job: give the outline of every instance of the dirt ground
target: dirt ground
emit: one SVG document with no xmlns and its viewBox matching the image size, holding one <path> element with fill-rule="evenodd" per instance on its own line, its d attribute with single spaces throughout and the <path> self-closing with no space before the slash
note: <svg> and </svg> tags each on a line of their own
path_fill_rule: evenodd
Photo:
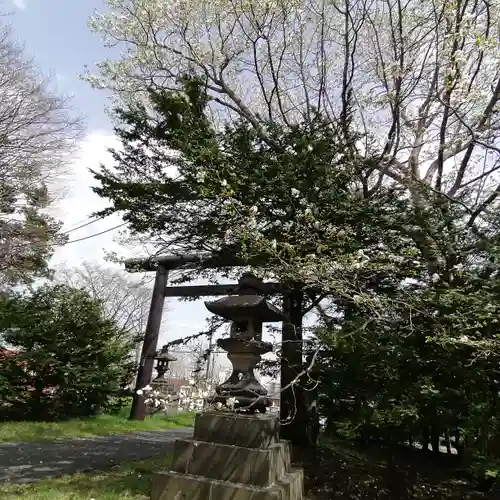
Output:
<svg viewBox="0 0 500 500">
<path fill-rule="evenodd" d="M 386 450 L 372 446 L 363 448 L 339 441 L 320 448 L 314 452 L 295 450 L 295 461 L 304 468 L 306 493 L 308 500 L 332 500 L 336 499 L 363 500 L 497 500 L 500 496 L 499 484 L 485 492 L 485 485 L 479 485 L 458 468 L 457 459 L 446 456 L 436 457 L 431 454 L 425 454 L 418 450 L 400 450 L 391 454 Z"/>
</svg>

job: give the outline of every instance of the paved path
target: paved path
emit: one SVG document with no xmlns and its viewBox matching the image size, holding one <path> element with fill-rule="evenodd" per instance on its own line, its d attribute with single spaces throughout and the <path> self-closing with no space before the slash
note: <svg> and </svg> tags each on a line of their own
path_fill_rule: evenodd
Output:
<svg viewBox="0 0 500 500">
<path fill-rule="evenodd" d="M 172 450 L 174 439 L 191 437 L 193 433 L 193 428 L 181 428 L 164 431 L 148 431 L 126 434 L 67 440 L 17 444 L 0 444 L 0 481 L 23 483 L 33 482 L 60 475 L 86 471 L 104 469 L 113 465 L 128 461 L 151 458 L 167 454 Z"/>
</svg>

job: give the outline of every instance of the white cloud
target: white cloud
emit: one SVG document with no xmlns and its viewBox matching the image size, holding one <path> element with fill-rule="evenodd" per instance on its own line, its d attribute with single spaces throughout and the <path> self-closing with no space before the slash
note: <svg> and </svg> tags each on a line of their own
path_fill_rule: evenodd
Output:
<svg viewBox="0 0 500 500">
<path fill-rule="evenodd" d="M 119 229 L 105 232 L 109 229 L 122 223 L 121 218 L 117 215 L 113 215 L 101 220 L 96 221 L 78 229 L 74 229 L 92 220 L 91 214 L 107 206 L 108 202 L 100 197 L 91 190 L 96 183 L 89 169 L 97 170 L 101 163 L 108 163 L 112 160 L 107 148 L 119 146 L 116 138 L 109 134 L 98 132 L 91 132 L 84 140 L 76 157 L 69 166 L 69 172 L 58 182 L 64 184 L 65 196 L 53 208 L 53 215 L 64 222 L 63 231 L 67 231 L 70 243 L 57 249 L 52 260 L 52 264 L 78 265 L 82 260 L 93 261 L 104 261 L 105 251 L 117 251 L 120 247 L 114 240 L 119 233 Z"/>
<path fill-rule="evenodd" d="M 95 131 L 88 134 L 82 143 L 77 155 L 68 167 L 68 171 L 52 188 L 60 191 L 64 190 L 64 196 L 51 209 L 52 214 L 64 223 L 63 231 L 69 231 L 69 240 L 76 242 L 57 248 L 51 262 L 52 266 L 64 265 L 69 267 L 77 266 L 83 261 L 95 261 L 103 265 L 109 265 L 104 260 L 105 250 L 123 254 L 124 250 L 115 240 L 120 230 L 116 229 L 97 236 L 91 236 L 123 223 L 117 214 L 98 221 L 76 230 L 70 230 L 84 224 L 89 220 L 90 214 L 107 206 L 108 202 L 93 192 L 91 187 L 97 183 L 88 169 L 98 170 L 100 164 L 111 165 L 112 158 L 108 151 L 110 147 L 119 148 L 119 141 L 112 134 Z M 190 302 L 180 302 L 174 299 L 166 304 L 164 314 L 165 321 L 160 335 L 159 346 L 175 339 L 195 334 L 204 329 L 208 313 L 202 301 Z M 138 248 L 135 253 L 124 252 L 134 256 L 144 255 L 144 249 Z"/>
<path fill-rule="evenodd" d="M 14 6 L 21 10 L 22 10 L 26 9 L 27 5 L 25 0 L 13 0 L 13 2 Z"/>
</svg>

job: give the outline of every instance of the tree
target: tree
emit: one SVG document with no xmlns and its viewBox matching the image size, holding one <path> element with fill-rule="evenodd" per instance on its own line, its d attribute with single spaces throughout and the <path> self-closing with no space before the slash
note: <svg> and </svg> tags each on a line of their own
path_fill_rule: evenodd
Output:
<svg viewBox="0 0 500 500">
<path fill-rule="evenodd" d="M 66 236 L 60 233 L 60 224 L 46 212 L 52 196 L 47 187 L 55 188 L 54 181 L 61 173 L 81 133 L 81 120 L 73 115 L 69 98 L 58 96 L 51 88 L 50 82 L 41 75 L 32 61 L 26 58 L 22 47 L 14 41 L 9 27 L 1 24 L 0 29 L 0 252 L 0 288 L 30 282 L 38 277 L 45 277 L 49 274 L 48 261 L 56 244 L 64 243 Z"/>
<path fill-rule="evenodd" d="M 366 192 L 389 180 L 404 186 L 410 192 L 417 215 L 425 210 L 418 186 L 442 193 L 446 198 L 466 205 L 472 223 L 496 201 L 495 173 L 500 166 L 498 154 L 498 109 L 500 96 L 499 47 L 495 35 L 500 10 L 497 2 L 447 1 L 373 2 L 362 0 L 295 0 L 272 2 L 222 0 L 218 2 L 193 2 L 186 0 L 167 4 L 155 1 L 123 0 L 108 2 L 109 11 L 95 14 L 90 21 L 91 29 L 102 36 L 106 46 L 123 46 L 123 57 L 98 63 L 98 75 L 87 75 L 93 85 L 110 88 L 121 102 L 141 101 L 151 85 L 161 89 L 179 88 L 179 76 L 191 71 L 204 78 L 209 97 L 211 117 L 220 125 L 239 118 L 252 126 L 262 140 L 270 140 L 265 124 L 271 122 L 290 127 L 322 115 L 345 126 L 353 126 L 363 137 L 356 147 L 363 156 L 378 159 L 359 182 Z M 432 235 L 423 235 L 427 251 L 432 253 Z"/>
<path fill-rule="evenodd" d="M 377 250 L 376 245 L 397 248 L 395 238 L 407 222 L 404 218 L 404 202 L 398 203 L 397 191 L 382 190 L 371 200 L 364 201 L 352 186 L 353 180 L 363 166 L 336 126 L 319 119 L 287 131 L 273 124 L 267 125 L 273 137 L 272 147 L 261 141 L 253 129 L 242 122 L 217 132 L 205 118 L 206 95 L 199 80 L 187 78 L 184 93 L 151 91 L 151 106 L 117 112 L 124 125 L 115 129 L 123 144 L 121 151 L 112 151 L 116 162 L 112 169 L 103 168 L 95 175 L 102 185 L 95 190 L 114 204 L 99 215 L 120 211 L 132 230 L 158 239 L 161 252 L 196 252 L 209 250 L 227 257 L 247 258 L 261 275 L 265 273 L 283 282 L 290 281 L 307 302 L 284 334 L 283 357 L 293 368 L 288 377 L 290 383 L 301 370 L 302 363 L 300 326 L 303 314 L 327 294 L 351 294 L 358 287 L 352 271 L 342 269 L 359 261 L 362 249 L 372 246 L 373 266 L 365 273 L 378 272 L 387 265 L 386 251 Z M 301 400 L 294 401 L 296 393 L 288 386 L 290 412 Z M 168 168 L 158 167 L 175 161 L 177 176 L 172 176 Z M 300 440 L 300 434 L 294 428 L 295 439 Z M 377 262 L 378 254 L 383 255 L 383 261 Z"/>
<path fill-rule="evenodd" d="M 58 266 L 54 278 L 55 282 L 65 284 L 73 288 L 78 288 L 86 291 L 93 299 L 101 302 L 107 319 L 116 323 L 123 331 L 140 338 L 145 331 L 151 296 L 151 292 L 145 285 L 144 281 L 134 282 L 129 279 L 123 271 L 117 270 L 94 263 L 84 261 L 77 267 Z"/>
<path fill-rule="evenodd" d="M 93 415 L 105 407 L 112 397 L 118 395 L 130 377 L 133 364 L 130 358 L 131 342 L 115 322 L 105 318 L 101 303 L 84 291 L 63 285 L 46 285 L 31 293 L 21 293 L 2 298 L 0 324 L 4 342 L 16 353 L 2 362 L 2 402 L 6 414 L 12 414 L 18 418 L 39 420 L 60 419 Z"/>
<path fill-rule="evenodd" d="M 98 300 L 103 306 L 105 318 L 115 323 L 135 342 L 134 349 L 135 360 L 139 365 L 141 348 L 146 327 L 151 299 L 151 290 L 145 286 L 145 279 L 133 282 L 124 271 L 115 270 L 98 264 L 84 261 L 79 267 L 73 268 L 59 266 L 54 275 L 54 282 L 65 284 L 74 288 L 85 290 L 94 300 Z"/>
<path fill-rule="evenodd" d="M 478 265 L 455 269 L 451 286 L 415 282 L 403 288 L 396 282 L 377 283 L 377 299 L 380 304 L 374 315 L 373 304 L 361 297 L 344 306 L 343 314 L 326 319 L 327 326 L 318 332 L 322 348 L 317 374 L 321 380 L 322 414 L 327 418 L 329 431 L 346 433 L 366 440 L 375 439 L 393 443 L 420 442 L 426 452 L 430 443 L 434 452 L 440 454 L 440 438 L 452 438 L 460 456 L 467 445 L 469 454 L 498 460 L 498 422 L 496 416 L 498 401 L 498 363 L 500 352 L 497 332 L 498 274 L 498 259 L 491 250 L 488 266 Z"/>
<path fill-rule="evenodd" d="M 244 122 L 228 125 L 221 133 L 214 129 L 205 116 L 207 101 L 202 82 L 195 78 L 186 77 L 184 92 L 151 91 L 148 107 L 142 106 L 126 110 L 117 110 L 117 118 L 123 123 L 114 130 L 122 142 L 123 149 L 111 151 L 115 162 L 112 169 L 104 167 L 93 173 L 101 185 L 94 189 L 98 194 L 111 200 L 113 205 L 100 212 L 99 216 L 120 211 L 133 232 L 156 238 L 159 250 L 166 252 L 219 252 L 223 254 L 236 253 L 240 256 L 262 253 L 261 259 L 268 260 L 278 247 L 284 252 L 290 251 L 294 271 L 307 258 L 317 252 L 326 251 L 328 255 L 343 253 L 342 249 L 349 244 L 356 246 L 355 236 L 370 238 L 364 221 L 367 216 L 380 217 L 384 211 L 394 209 L 382 201 L 397 200 L 398 190 L 382 190 L 379 197 L 364 203 L 354 186 L 356 177 L 366 164 L 353 152 L 352 143 L 344 139 L 336 126 L 319 118 L 315 122 L 298 125 L 293 130 L 285 130 L 271 123 L 267 124 L 268 134 L 273 136 L 273 145 L 269 146 Z M 286 265 L 282 265 L 281 277 L 286 278 Z M 329 237 L 331 246 L 319 247 Z M 170 166 L 174 166 L 177 172 L 173 176 Z M 362 242 L 351 253 L 363 247 Z M 284 260 L 282 254 L 275 264 Z"/>
<path fill-rule="evenodd" d="M 496 426 L 491 408 L 496 408 L 496 365 L 499 351 L 494 335 L 497 310 L 488 306 L 497 296 L 496 274 L 498 233 L 468 236 L 450 230 L 449 221 L 459 223 L 465 218 L 460 206 L 450 205 L 447 219 L 443 217 L 439 200 L 424 192 L 430 207 L 426 219 L 441 238 L 435 240 L 455 258 L 453 265 L 440 275 L 430 275 L 426 258 L 418 247 L 412 208 L 400 189 L 382 189 L 368 200 L 352 187 L 352 180 L 365 165 L 349 151 L 349 145 L 339 142 L 335 128 L 318 120 L 315 127 L 298 127 L 291 133 L 274 125 L 274 141 L 281 149 L 260 143 L 250 127 L 239 124 L 217 133 L 203 117 L 203 95 L 195 81 L 187 80 L 185 92 L 152 92 L 150 107 L 121 113 L 124 123 L 117 131 L 125 147 L 114 153 L 115 167 L 95 174 L 102 184 L 97 191 L 111 199 L 113 204 L 107 211 L 123 210 L 133 230 L 159 237 L 169 251 L 209 250 L 235 254 L 255 265 L 263 265 L 273 277 L 295 283 L 302 294 L 310 297 L 305 309 L 314 308 L 323 297 L 330 302 L 334 315 L 323 315 L 327 327 L 318 330 L 316 346 L 306 346 L 305 353 L 322 352 L 315 369 L 321 398 L 320 411 L 335 431 L 342 424 L 351 434 L 397 442 L 429 440 L 437 451 L 440 434 L 455 435 L 482 443 L 480 448 L 487 451 L 495 441 Z M 175 157 L 177 176 L 157 166 L 166 164 Z M 298 399 L 310 372 L 293 387 Z M 355 405 L 348 413 L 340 413 L 345 400 Z M 290 354 L 301 358 L 300 348 Z"/>
<path fill-rule="evenodd" d="M 167 4 L 150 1 L 121 0 L 91 20 L 91 28 L 103 35 L 107 44 L 124 45 L 124 58 L 99 64 L 99 76 L 89 78 L 92 83 L 111 88 L 120 103 L 142 116 L 152 116 L 158 109 L 149 102 L 148 89 L 180 91 L 176 106 L 166 119 L 151 123 L 125 139 L 132 140 L 154 129 L 173 152 L 170 156 L 157 153 L 155 141 L 137 164 L 133 145 L 122 158 L 131 190 L 124 189 L 120 177 L 108 176 L 107 194 L 116 189 L 115 207 L 139 214 L 130 218 L 137 230 L 155 215 L 164 195 L 178 196 L 175 207 L 191 221 L 202 213 L 210 222 L 198 225 L 203 235 L 213 235 L 213 240 L 195 240 L 192 245 L 210 243 L 209 249 L 242 247 L 248 258 L 265 254 L 271 274 L 304 284 L 306 293 L 317 287 L 328 292 L 342 322 L 350 312 L 358 322 L 355 331 L 348 321 L 345 328 L 362 334 L 359 300 L 369 312 L 363 318 L 402 314 L 394 295 L 409 277 L 421 284 L 428 296 L 411 289 L 404 298 L 405 305 L 419 300 L 427 311 L 429 297 L 436 303 L 453 298 L 461 324 L 477 320 L 466 306 L 471 291 L 455 278 L 460 265 L 471 271 L 494 255 L 498 225 L 498 116 L 500 93 L 500 48 L 493 34 L 499 15 L 498 2 L 384 2 L 305 0 L 282 2 L 181 2 Z M 158 237 L 166 223 L 175 229 L 166 247 L 181 248 L 187 239 L 171 213 L 164 211 L 149 230 Z M 196 74 L 204 92 L 202 114 L 195 105 L 186 114 L 185 102 L 198 102 L 185 87 L 184 74 Z M 174 166 L 190 161 L 192 171 L 182 170 L 179 184 L 165 179 L 161 159 Z M 194 143 L 189 152 L 176 146 L 182 139 L 171 131 L 189 125 L 182 133 Z M 420 334 L 433 338 L 440 325 L 427 321 Z M 326 143 L 335 141 L 339 147 L 317 153 L 321 135 Z M 267 223 L 269 219 L 292 223 L 284 230 Z M 488 281 L 481 283 L 482 304 L 486 307 Z M 316 185 L 325 196 L 323 201 L 312 196 Z M 203 188 L 191 189 L 197 173 Z M 437 353 L 425 351 L 432 366 Z M 153 201 L 144 211 L 141 196 Z M 449 340 L 458 333 L 445 327 Z M 130 203 L 133 188 L 137 194 L 135 203 Z M 180 125 L 175 120 L 180 114 L 185 122 Z M 347 158 L 342 164 L 333 153 Z M 155 183 L 163 176 L 161 190 Z M 269 207 L 281 207 L 274 214 Z M 280 179 L 275 185 L 268 178 Z"/>
</svg>

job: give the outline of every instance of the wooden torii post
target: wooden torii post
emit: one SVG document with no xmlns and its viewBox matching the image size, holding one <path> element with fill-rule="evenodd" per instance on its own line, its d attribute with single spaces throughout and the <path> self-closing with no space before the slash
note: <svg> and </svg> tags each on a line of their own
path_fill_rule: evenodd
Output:
<svg viewBox="0 0 500 500">
<path fill-rule="evenodd" d="M 143 420 L 146 415 L 145 397 L 137 394 L 137 390 L 141 389 L 151 382 L 165 299 L 167 297 L 196 297 L 230 295 L 238 292 L 238 284 L 216 285 L 200 285 L 168 286 L 169 271 L 180 269 L 238 267 L 248 264 L 232 258 L 210 255 L 187 254 L 125 260 L 125 269 L 130 272 L 156 271 L 156 274 L 136 382 L 130 416 L 130 420 Z M 282 323 L 281 388 L 287 387 L 302 370 L 302 310 L 303 298 L 301 292 L 288 284 L 278 283 L 263 283 L 262 290 L 265 295 L 281 294 L 283 298 L 283 311 L 289 320 Z M 290 422 L 282 427 L 283 437 L 295 441 L 298 436 L 303 434 L 302 428 L 306 417 L 303 405 L 297 399 L 297 389 L 290 387 L 281 392 L 280 419 Z"/>
</svg>

